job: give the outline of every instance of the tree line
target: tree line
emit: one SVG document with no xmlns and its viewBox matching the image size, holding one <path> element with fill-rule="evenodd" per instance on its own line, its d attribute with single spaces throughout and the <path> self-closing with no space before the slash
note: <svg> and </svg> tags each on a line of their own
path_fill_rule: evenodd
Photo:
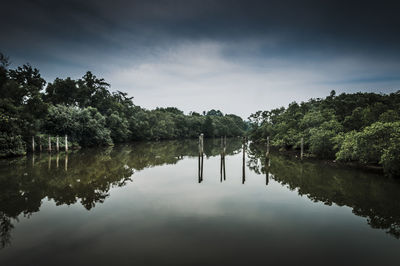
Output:
<svg viewBox="0 0 400 266">
<path fill-rule="evenodd" d="M 0 104 L 0 157 L 4 157 L 25 154 L 33 136 L 42 136 L 44 146 L 48 144 L 43 137 L 68 135 L 72 146 L 96 146 L 140 140 L 156 140 L 194 138 L 203 132 L 206 137 L 233 136 L 243 135 L 248 125 L 240 117 L 233 114 L 224 114 L 218 110 L 205 111 L 201 114 L 196 112 L 185 113 L 175 107 L 159 108 L 148 110 L 134 104 L 133 97 L 129 97 L 127 93 L 118 90 L 111 92 L 110 84 L 103 79 L 97 77 L 89 71 L 81 79 L 63 78 L 56 78 L 53 82 L 47 83 L 42 77 L 38 69 L 33 67 L 29 64 L 25 64 L 14 69 L 9 69 L 9 59 L 0 52 L 0 91 L 1 95 Z"/>
<path fill-rule="evenodd" d="M 249 138 L 255 142 L 264 143 L 270 136 L 272 146 L 284 150 L 294 150 L 300 148 L 301 138 L 304 138 L 304 147 L 311 156 L 339 161 L 382 166 L 385 173 L 390 176 L 400 176 L 400 91 L 389 94 L 363 93 L 348 94 L 344 93 L 338 95 L 333 91 L 324 99 L 319 98 L 299 103 L 293 102 L 286 108 L 282 107 L 267 111 L 258 111 L 249 117 L 250 121 Z"/>
</svg>

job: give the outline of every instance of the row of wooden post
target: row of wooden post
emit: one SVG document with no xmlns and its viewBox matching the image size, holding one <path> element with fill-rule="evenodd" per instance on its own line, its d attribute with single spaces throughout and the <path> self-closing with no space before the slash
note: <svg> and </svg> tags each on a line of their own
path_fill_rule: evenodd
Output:
<svg viewBox="0 0 400 266">
<path fill-rule="evenodd" d="M 301 160 L 303 160 L 304 152 L 304 139 L 302 136 L 300 146 L 300 156 Z M 270 152 L 270 138 L 268 135 L 267 140 L 267 144 L 266 157 L 269 158 Z"/>
<path fill-rule="evenodd" d="M 199 138 L 199 146 L 198 169 L 198 181 L 200 184 L 203 180 L 203 173 L 204 151 L 204 135 L 200 133 Z M 220 182 L 225 181 L 226 179 L 225 157 L 226 153 L 226 136 L 224 137 L 221 136 L 221 153 L 220 176 Z M 242 172 L 242 184 L 244 184 L 246 179 L 245 174 L 245 162 L 246 154 L 247 140 L 244 136 L 243 141 L 243 145 L 242 149 L 243 153 Z M 270 166 L 269 153 L 269 136 L 267 139 L 266 166 L 265 164 L 266 170 L 266 186 L 269 182 L 269 170 Z"/>
<path fill-rule="evenodd" d="M 51 138 L 49 135 L 48 140 L 48 151 L 51 152 L 52 150 L 51 142 Z M 32 136 L 32 152 L 35 152 L 35 138 L 36 137 Z M 65 137 L 65 151 L 68 151 L 68 138 L 66 134 Z M 59 138 L 57 135 L 56 140 L 56 151 L 59 152 Z M 40 140 L 39 145 L 39 151 L 42 151 L 42 144 Z M 40 136 L 39 138 L 41 139 Z"/>
</svg>

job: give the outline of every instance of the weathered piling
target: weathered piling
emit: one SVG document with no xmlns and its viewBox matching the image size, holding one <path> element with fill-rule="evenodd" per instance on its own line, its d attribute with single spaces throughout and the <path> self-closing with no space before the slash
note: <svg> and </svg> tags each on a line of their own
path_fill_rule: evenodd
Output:
<svg viewBox="0 0 400 266">
<path fill-rule="evenodd" d="M 198 156 L 199 163 L 199 167 L 198 172 L 199 176 L 198 178 L 198 182 L 201 183 L 203 179 L 203 170 L 204 154 L 204 135 L 202 132 L 199 136 L 199 158 Z"/>
<path fill-rule="evenodd" d="M 204 135 L 202 132 L 199 137 L 199 153 L 202 154 L 204 153 Z"/>
<path fill-rule="evenodd" d="M 42 139 L 39 135 L 39 149 L 41 153 L 42 151 Z"/>
<path fill-rule="evenodd" d="M 56 151 L 59 152 L 59 138 L 57 135 L 56 140 Z"/>
<path fill-rule="evenodd" d="M 267 140 L 267 144 L 266 157 L 269 157 L 270 151 L 270 138 L 268 135 Z"/>
<path fill-rule="evenodd" d="M 35 139 L 33 135 L 32 138 L 32 152 L 35 152 Z"/>
<path fill-rule="evenodd" d="M 66 134 L 65 137 L 65 151 L 68 152 L 68 139 Z"/>
<path fill-rule="evenodd" d="M 303 159 L 304 147 L 304 139 L 302 136 L 301 141 L 301 152 L 300 156 L 301 160 Z"/>
</svg>

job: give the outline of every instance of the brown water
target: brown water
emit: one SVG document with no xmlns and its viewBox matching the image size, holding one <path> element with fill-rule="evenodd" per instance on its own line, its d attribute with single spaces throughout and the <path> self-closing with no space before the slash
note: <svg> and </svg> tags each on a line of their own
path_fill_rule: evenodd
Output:
<svg viewBox="0 0 400 266">
<path fill-rule="evenodd" d="M 301 162 L 295 159 L 272 154 L 270 161 L 266 161 L 263 150 L 255 147 L 247 147 L 244 166 L 241 140 L 228 139 L 225 161 L 221 161 L 219 141 L 206 140 L 204 159 L 198 157 L 197 141 L 142 142 L 106 149 L 90 149 L 50 156 L 44 153 L 0 162 L 0 265 L 254 265 L 362 265 L 400 265 L 400 183 L 382 176 L 357 170 L 330 166 L 322 162 Z"/>
</svg>

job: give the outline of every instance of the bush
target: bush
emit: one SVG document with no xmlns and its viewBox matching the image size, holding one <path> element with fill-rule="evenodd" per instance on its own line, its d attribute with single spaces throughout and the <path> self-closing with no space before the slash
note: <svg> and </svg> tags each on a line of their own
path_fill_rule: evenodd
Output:
<svg viewBox="0 0 400 266">
<path fill-rule="evenodd" d="M 25 143 L 20 135 L 12 136 L 8 135 L 7 133 L 1 132 L 0 133 L 0 158 L 2 157 L 17 156 L 26 154 L 26 147 Z"/>
<path fill-rule="evenodd" d="M 336 141 L 336 137 L 342 129 L 340 123 L 333 119 L 334 120 L 324 122 L 320 127 L 310 129 L 310 135 L 309 146 L 310 152 L 322 158 L 334 158 L 335 154 Z"/>
<path fill-rule="evenodd" d="M 362 163 L 371 163 L 382 164 L 385 172 L 389 175 L 395 176 L 400 176 L 400 122 L 391 122 L 387 123 L 377 122 L 359 132 L 352 131 L 346 134 L 343 142 L 338 153 L 336 155 L 338 160 L 347 161 L 356 161 Z"/>
<path fill-rule="evenodd" d="M 310 130 L 311 135 L 310 138 L 310 146 L 309 148 L 310 152 L 322 158 L 334 158 L 335 154 L 334 147 L 334 140 L 333 140 L 336 135 L 335 131 L 330 130 L 326 130 L 318 128 Z"/>
<path fill-rule="evenodd" d="M 400 132 L 394 132 L 390 140 L 390 144 L 388 148 L 384 150 L 380 163 L 383 165 L 384 172 L 389 176 L 398 177 L 400 177 Z"/>
<path fill-rule="evenodd" d="M 62 105 L 50 106 L 45 123 L 45 127 L 48 134 L 63 136 L 67 134 L 72 142 L 76 141 L 81 146 L 109 145 L 113 143 L 110 136 L 110 130 L 106 126 L 106 119 L 96 109 L 91 107 L 86 108 L 70 107 Z"/>
</svg>

